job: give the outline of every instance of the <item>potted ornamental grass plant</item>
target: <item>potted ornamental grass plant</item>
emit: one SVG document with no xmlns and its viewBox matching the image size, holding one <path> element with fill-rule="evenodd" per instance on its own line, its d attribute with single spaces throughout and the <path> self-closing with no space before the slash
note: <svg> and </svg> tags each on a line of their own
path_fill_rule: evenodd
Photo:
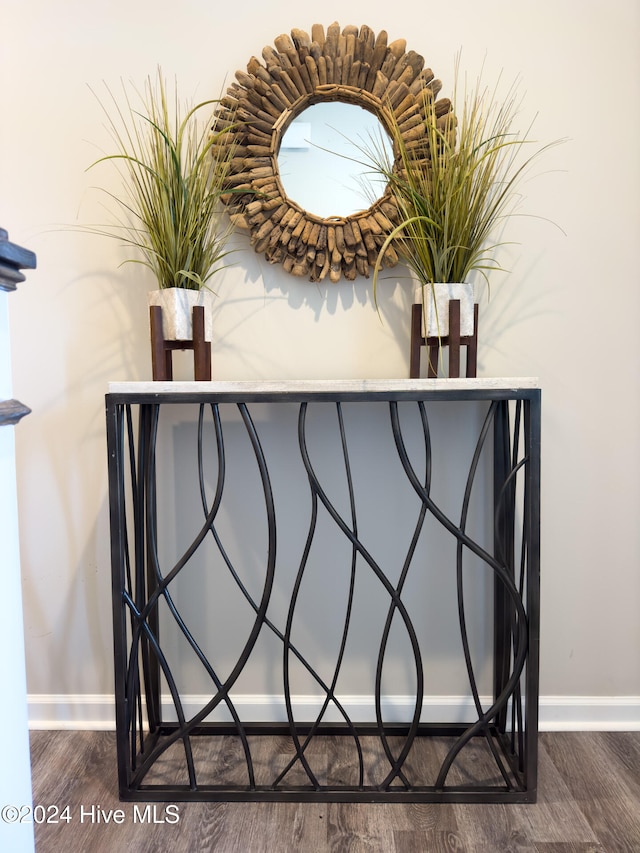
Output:
<svg viewBox="0 0 640 853">
<path fill-rule="evenodd" d="M 158 286 L 149 296 L 149 304 L 163 307 L 163 333 L 166 340 L 189 340 L 192 336 L 191 318 L 193 305 L 205 305 L 205 339 L 211 341 L 211 304 L 214 295 L 210 285 L 212 277 L 222 267 L 229 252 L 227 246 L 232 226 L 220 202 L 233 151 L 229 145 L 221 144 L 223 135 L 229 132 L 231 126 L 217 127 L 214 112 L 219 100 L 207 100 L 192 106 L 183 105 L 178 97 L 177 83 L 170 92 L 159 67 L 156 78 L 148 77 L 143 91 L 122 84 L 122 103 L 107 86 L 107 102 L 96 95 L 105 115 L 116 150 L 99 158 L 89 168 L 107 164 L 115 166 L 121 181 L 119 191 L 104 189 L 116 208 L 116 223 L 110 226 L 92 227 L 91 231 L 115 238 L 133 252 L 125 262 L 141 263 L 152 271 Z"/>
<path fill-rule="evenodd" d="M 477 272 L 488 284 L 490 274 L 501 269 L 498 254 L 508 217 L 519 215 L 520 183 L 541 155 L 557 142 L 540 146 L 530 139 L 531 126 L 522 134 L 513 129 L 521 107 L 516 84 L 512 85 L 503 99 L 498 97 L 498 85 L 491 90 L 483 86 L 481 78 L 458 99 L 458 66 L 456 62 L 453 99 L 437 99 L 428 86 L 423 89 L 423 125 L 407 137 L 391 109 L 385 111 L 387 129 L 393 145 L 393 155 L 381 145 L 371 144 L 366 155 L 373 172 L 384 177 L 399 209 L 399 222 L 389 234 L 380 251 L 373 275 L 374 300 L 377 305 L 377 289 L 385 251 L 391 244 L 415 276 L 418 292 L 414 300 L 422 305 L 423 335 L 440 338 L 448 335 L 448 304 L 450 299 L 460 299 L 462 335 L 472 335 L 474 331 L 474 288 L 470 275 Z"/>
</svg>

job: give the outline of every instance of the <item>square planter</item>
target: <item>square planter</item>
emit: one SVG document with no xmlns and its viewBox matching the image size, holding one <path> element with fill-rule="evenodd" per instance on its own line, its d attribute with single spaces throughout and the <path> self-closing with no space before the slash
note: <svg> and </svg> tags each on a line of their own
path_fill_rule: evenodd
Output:
<svg viewBox="0 0 640 853">
<path fill-rule="evenodd" d="M 418 304 L 424 304 L 422 333 L 424 337 L 446 337 L 449 333 L 449 301 L 454 300 L 460 300 L 460 337 L 468 337 L 474 335 L 474 286 L 470 283 L 436 283 L 416 287 L 414 298 L 414 302 Z M 425 328 L 425 313 L 426 315 L 426 331 Z"/>
<path fill-rule="evenodd" d="M 193 336 L 192 325 L 192 312 L 194 306 L 204 306 L 205 312 L 205 340 L 210 342 L 212 338 L 213 326 L 213 316 L 212 311 L 214 295 L 210 290 L 193 290 L 181 288 L 166 288 L 150 292 L 148 296 L 149 306 L 158 306 L 162 307 L 163 325 L 163 333 L 165 340 L 186 341 L 192 340 Z"/>
</svg>

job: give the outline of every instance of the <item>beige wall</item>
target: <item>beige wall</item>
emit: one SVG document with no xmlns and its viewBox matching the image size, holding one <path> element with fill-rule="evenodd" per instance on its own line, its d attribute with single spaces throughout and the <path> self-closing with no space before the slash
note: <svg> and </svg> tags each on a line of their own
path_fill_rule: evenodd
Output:
<svg viewBox="0 0 640 853">
<path fill-rule="evenodd" d="M 565 136 L 570 141 L 550 153 L 538 176 L 527 184 L 523 211 L 550 218 L 564 230 L 530 217 L 514 222 L 502 259 L 511 274 L 494 276 L 490 301 L 481 299 L 481 376 L 539 376 L 543 389 L 543 545 L 541 690 L 544 696 L 640 698 L 640 508 L 639 297 L 637 251 L 640 228 L 640 54 L 640 9 L 634 0 L 576 4 L 567 0 L 523 2 L 461 0 L 428 8 L 416 1 L 387 9 L 362 2 L 316 8 L 285 1 L 267 12 L 265 3 L 218 4 L 185 0 L 178 13 L 148 0 L 116 0 L 103 4 L 10 0 L 4 19 L 0 102 L 3 117 L 0 220 L 15 241 L 37 251 L 39 266 L 11 302 L 14 393 L 35 410 L 16 433 L 28 682 L 29 694 L 103 696 L 112 690 L 108 528 L 103 400 L 108 381 L 150 377 L 145 298 L 151 283 L 133 266 L 118 269 L 120 253 L 115 243 L 75 233 L 64 225 L 99 220 L 101 197 L 90 188 L 99 176 L 84 171 L 106 141 L 100 111 L 89 90 L 125 77 L 139 81 L 160 63 L 168 75 L 177 74 L 184 95 L 215 96 L 247 60 L 280 33 L 321 22 L 362 23 L 408 41 L 450 88 L 455 53 L 462 47 L 462 67 L 474 78 L 484 61 L 488 82 L 503 68 L 506 82 L 522 75 L 523 127 L 536 112 L 535 134 L 542 142 Z M 373 306 L 370 281 L 317 286 L 290 277 L 263 262 L 239 237 L 236 264 L 219 279 L 213 368 L 217 378 L 390 377 L 407 375 L 408 285 L 398 270 L 382 285 L 382 324 Z"/>
</svg>

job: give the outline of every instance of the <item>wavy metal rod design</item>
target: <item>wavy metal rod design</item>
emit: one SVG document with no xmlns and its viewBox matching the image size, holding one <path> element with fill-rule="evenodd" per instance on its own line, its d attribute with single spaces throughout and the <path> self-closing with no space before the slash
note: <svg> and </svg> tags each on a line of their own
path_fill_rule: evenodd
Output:
<svg viewBox="0 0 640 853">
<path fill-rule="evenodd" d="M 246 733 L 239 715 L 228 694 L 228 690 L 211 665 L 206 656 L 189 630 L 174 601 L 168 587 L 166 587 L 163 596 L 180 630 L 214 684 L 218 692 L 214 698 L 219 702 L 224 700 L 236 725 L 245 755 L 246 760 L 250 786 L 255 788 L 255 778 L 249 745 Z M 148 526 L 149 531 L 148 558 L 152 566 L 157 583 L 161 585 L 163 580 L 158 558 L 156 530 L 156 524 L 151 522 Z M 222 495 L 223 477 L 219 479 L 216 491 L 215 509 L 214 520 L 220 505 Z M 149 503 L 155 505 L 155 486 L 155 470 L 149 479 L 148 490 L 150 496 Z M 155 469 L 155 449 L 157 438 L 157 424 L 155 424 L 152 441 L 153 446 L 151 455 L 153 468 Z M 220 468 L 224 474 L 224 463 Z"/>
<path fill-rule="evenodd" d="M 456 572 L 458 611 L 464 659 L 474 703 L 479 718 L 483 712 L 471 657 L 471 653 L 466 622 L 463 583 L 463 544 L 457 539 L 456 556 Z M 495 418 L 497 405 L 494 401 L 490 406 L 482 426 L 474 452 L 468 475 L 462 502 L 460 529 L 465 531 L 473 486 L 482 452 L 484 448 L 489 430 Z M 512 782 L 490 728 L 486 727 L 482 732 L 498 768 L 507 786 L 511 786 Z"/>
<path fill-rule="evenodd" d="M 190 740 L 186 731 L 186 720 L 178 688 L 168 663 L 162 651 L 157 638 L 149 626 L 146 620 L 141 619 L 140 612 L 129 595 L 125 593 L 124 601 L 136 618 L 136 623 L 142 633 L 149 641 L 154 650 L 159 664 L 167 681 L 167 683 L 178 719 L 179 727 L 171 743 L 178 739 L 182 739 L 185 752 L 190 787 L 195 790 L 197 786 L 195 770 Z M 140 784 L 149 768 L 168 746 L 166 742 L 157 744 L 144 758 L 133 778 L 134 784 Z M 136 642 L 131 651 L 131 662 L 137 670 L 138 663 L 137 656 L 138 642 Z"/>
<path fill-rule="evenodd" d="M 139 499 L 138 480 L 136 474 L 134 430 L 131 404 L 119 409 L 119 428 L 117 432 L 118 445 L 116 452 L 119 458 L 123 458 L 123 414 L 126 421 L 127 446 L 129 451 L 129 466 L 132 501 L 135 514 L 138 510 Z M 138 738 L 140 745 L 140 751 L 144 753 L 145 745 L 145 739 L 143 723 L 143 709 L 142 692 L 140 688 L 140 675 L 138 669 L 137 678 L 134 690 L 135 701 L 129 710 L 132 719 L 127 721 L 127 730 L 132 729 L 131 746 L 131 763 L 134 769 L 136 765 L 137 749 Z M 124 551 L 125 584 L 127 589 L 132 590 L 133 586 L 131 558 L 128 546 Z M 129 533 L 127 521 L 127 514 L 123 511 L 121 521 L 124 541 L 129 543 Z M 124 493 L 124 478 L 125 468 L 123 464 L 121 488 Z M 130 630 L 134 631 L 134 618 L 130 614 Z M 134 527 L 136 526 L 134 513 Z"/>
<path fill-rule="evenodd" d="M 315 789 L 319 789 L 320 785 L 301 749 L 299 739 L 296 732 L 291 701 L 288 659 L 288 648 L 291 642 L 291 636 L 293 615 L 301 584 L 304 570 L 309 555 L 317 521 L 317 498 L 312 494 L 312 507 L 310 525 L 300 565 L 296 577 L 291 595 L 284 633 L 283 662 L 283 685 L 287 716 L 296 754 L 295 760 L 300 762 Z M 276 784 L 285 776 L 284 772 L 276 780 Z M 292 764 L 291 762 L 285 769 L 286 772 Z"/>
<path fill-rule="evenodd" d="M 446 778 L 456 756 L 469 740 L 482 730 L 507 703 L 522 672 L 526 659 L 526 613 L 517 589 L 506 569 L 489 553 L 468 536 L 459 526 L 455 525 L 435 503 L 424 489 L 411 464 L 404 443 L 398 417 L 397 403 L 391 401 L 390 405 L 397 450 L 404 469 L 414 489 L 437 520 L 462 544 L 466 546 L 489 565 L 502 583 L 511 599 L 518 617 L 518 626 L 522 643 L 515 661 L 512 674 L 490 708 L 477 719 L 460 737 L 444 761 L 436 782 L 436 788 L 440 789 L 444 787 Z"/>
<path fill-rule="evenodd" d="M 522 772 L 522 758 L 524 751 L 524 737 L 521 686 L 519 682 L 516 688 L 511 711 L 511 749 L 515 752 L 515 738 L 518 737 L 518 753 L 520 757 L 520 768 Z M 516 468 L 519 454 L 519 445 L 521 434 L 522 408 L 522 401 L 516 401 L 513 434 L 512 470 Z M 528 519 L 525 511 L 523 522 L 523 532 L 521 545 L 519 581 L 518 586 L 521 597 L 523 597 L 526 571 L 526 548 Z M 516 490 L 514 485 L 510 503 L 511 518 L 515 518 L 516 498 Z M 527 507 L 527 483 L 525 478 L 523 506 Z M 512 641 L 514 648 L 517 643 L 517 638 L 512 628 Z M 514 553 L 514 573 L 515 577 L 515 551 Z"/>
<path fill-rule="evenodd" d="M 394 587 L 373 557 L 354 533 L 331 502 L 322 487 L 312 465 L 307 446 L 305 424 L 308 404 L 303 402 L 300 407 L 299 422 L 299 442 L 303 463 L 308 475 L 311 488 L 341 531 L 356 549 L 390 596 L 402 618 L 409 637 L 416 665 L 416 703 L 407 741 L 389 775 L 378 787 L 385 787 L 397 774 L 397 769 L 402 765 L 408 754 L 412 737 L 417 730 L 419 723 L 424 685 L 424 677 L 417 636 L 412 621 L 404 604 Z"/>
<path fill-rule="evenodd" d="M 519 687 L 527 655 L 527 619 L 522 598 L 517 591 L 509 574 L 496 573 L 499 579 L 503 584 L 514 605 L 514 609 L 511 613 L 511 629 L 513 656 L 512 671 L 502 690 L 490 708 L 485 712 L 479 715 L 478 721 L 465 732 L 454 745 L 446 759 L 437 783 L 444 782 L 453 762 L 464 746 L 479 732 L 486 732 L 489 724 L 502 710 L 506 708 L 510 699 L 514 699 L 515 694 Z M 519 470 L 526 465 L 527 460 L 523 458 L 515 470 L 509 473 L 507 480 L 502 490 L 503 495 L 511 481 L 515 479 Z M 504 584 L 505 577 L 512 583 Z M 503 777 L 505 777 L 501 764 L 499 764 Z M 507 781 L 508 787 L 512 782 Z"/>
<path fill-rule="evenodd" d="M 300 743 L 294 719 L 290 696 L 289 663 L 289 653 L 294 611 L 315 532 L 317 521 L 318 497 L 310 481 L 312 497 L 312 510 L 309 529 L 300 565 L 296 577 L 288 611 L 284 636 L 285 640 L 283 663 L 283 679 L 285 690 L 285 701 L 291 736 L 295 747 L 296 754 L 275 781 L 274 786 L 282 780 L 297 761 L 301 763 L 310 780 L 317 790 L 320 786 L 303 753 L 317 732 L 328 707 L 333 700 L 346 648 L 354 597 L 357 559 L 357 552 L 352 543 L 351 561 L 349 587 L 346 610 L 339 648 L 333 675 L 320 710 L 303 743 Z M 342 452 L 346 476 L 353 533 L 357 537 L 357 523 L 354 492 L 341 404 L 337 402 L 336 407 Z M 348 722 L 351 734 L 354 740 L 358 756 L 358 785 L 361 789 L 364 784 L 364 763 L 360 740 L 350 720 Z M 303 431 L 298 440 L 305 440 L 304 431 L 304 418 L 300 417 L 298 429 Z"/>
<path fill-rule="evenodd" d="M 352 735 L 356 737 L 356 731 L 343 706 L 335 695 L 332 687 L 328 686 L 295 646 L 274 624 L 265 613 L 264 624 L 284 644 L 284 648 L 292 653 L 315 680 L 327 696 L 327 704 L 331 700 L 345 722 Z M 214 524 L 210 530 L 222 558 L 239 590 L 254 611 L 258 613 L 259 607 L 239 576 L 229 557 Z M 209 514 L 204 474 L 203 449 L 204 406 L 200 406 L 198 440 L 199 475 L 201 499 L 205 516 Z M 219 420 L 219 408 L 217 404 L 212 404 L 213 417 L 218 419 L 219 425 L 216 442 L 223 446 L 222 426 Z M 359 743 L 356 743 L 361 775 L 363 774 L 363 764 L 362 751 Z M 288 766 L 274 782 L 272 786 L 276 787 L 289 769 Z M 302 749 L 306 749 L 306 742 Z"/>
<path fill-rule="evenodd" d="M 394 615 L 396 611 L 395 603 L 391 601 L 386 618 L 376 665 L 375 688 L 376 719 L 382 745 L 392 770 L 380 787 L 387 786 L 398 776 L 408 789 L 411 785 L 402 771 L 402 765 L 413 743 L 419 727 L 411 728 L 404 743 L 408 748 L 404 757 L 402 750 L 397 759 L 393 756 L 384 727 L 381 703 L 381 687 L 384 658 Z M 421 502 L 418 518 L 396 588 L 397 593 L 400 597 L 402 592 L 423 527 L 427 512 L 425 504 Z M 425 456 L 424 489 L 429 493 L 431 485 L 431 445 L 429 424 L 424 404 L 418 403 L 418 407 L 424 440 Z M 422 695 L 416 694 L 416 701 L 422 703 Z"/>
<path fill-rule="evenodd" d="M 186 742 L 191 731 L 208 716 L 229 693 L 231 688 L 241 673 L 254 647 L 263 623 L 272 588 L 275 566 L 275 515 L 272 492 L 266 463 L 256 430 L 245 403 L 238 405 L 252 445 L 258 466 L 264 491 L 268 522 L 268 546 L 267 567 L 262 598 L 251 631 L 236 665 L 215 696 L 196 714 L 186 723 L 172 691 L 172 697 L 180 726 L 161 743 L 155 745 L 144 764 L 146 769 L 173 743 L 181 738 Z M 150 638 L 153 634 L 147 621 L 161 594 L 169 604 L 170 598 L 167 587 L 191 558 L 213 524 L 219 505 L 219 501 L 213 506 L 196 538 L 166 576 L 162 577 L 157 574 L 158 583 L 148 599 L 146 605 L 139 613 L 132 648 L 136 647 L 141 630 Z M 155 541 L 155 518 L 152 509 L 155 504 L 155 454 L 151 452 L 148 467 L 148 515 L 147 520 L 152 540 Z M 152 444 L 157 434 L 157 411 L 151 432 Z M 195 650 L 195 642 L 187 631 L 186 638 Z M 160 648 L 154 636 L 154 651 Z"/>
</svg>

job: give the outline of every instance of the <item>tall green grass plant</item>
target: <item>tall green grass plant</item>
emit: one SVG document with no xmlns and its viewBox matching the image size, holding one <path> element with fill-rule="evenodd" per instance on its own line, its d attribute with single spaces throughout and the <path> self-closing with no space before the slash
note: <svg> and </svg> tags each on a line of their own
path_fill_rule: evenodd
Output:
<svg viewBox="0 0 640 853">
<path fill-rule="evenodd" d="M 107 119 L 107 126 L 117 150 L 100 158 L 88 168 L 106 164 L 114 164 L 121 180 L 121 190 L 104 190 L 116 206 L 116 223 L 111 226 L 91 227 L 91 231 L 115 238 L 134 251 L 128 261 L 144 264 L 152 271 L 160 289 L 174 287 L 198 290 L 209 286 L 210 279 L 224 264 L 228 252 L 227 243 L 232 227 L 219 201 L 233 152 L 230 146 L 220 144 L 221 138 L 229 129 L 216 130 L 214 112 L 218 100 L 207 100 L 190 107 L 180 102 L 176 83 L 171 94 L 159 68 L 156 78 L 147 77 L 143 91 L 122 84 L 121 102 L 107 86 L 107 101 L 96 95 Z"/>
<path fill-rule="evenodd" d="M 518 214 L 521 182 L 541 155 L 555 143 L 540 146 L 530 138 L 531 126 L 523 135 L 513 130 L 521 107 L 515 83 L 504 98 L 499 98 L 496 90 L 485 89 L 480 79 L 458 99 L 458 69 L 450 111 L 443 114 L 442 101 L 437 102 L 429 88 L 424 89 L 422 95 L 424 121 L 421 136 L 407 140 L 392 110 L 386 111 L 387 128 L 393 142 L 394 154 L 391 158 L 382 146 L 374 145 L 367 152 L 374 171 L 385 178 L 399 208 L 400 220 L 390 233 L 380 251 L 374 270 L 374 300 L 385 251 L 391 244 L 424 288 L 439 282 L 466 282 L 475 270 L 488 282 L 489 274 L 501 269 L 498 256 L 508 217 Z"/>
</svg>

